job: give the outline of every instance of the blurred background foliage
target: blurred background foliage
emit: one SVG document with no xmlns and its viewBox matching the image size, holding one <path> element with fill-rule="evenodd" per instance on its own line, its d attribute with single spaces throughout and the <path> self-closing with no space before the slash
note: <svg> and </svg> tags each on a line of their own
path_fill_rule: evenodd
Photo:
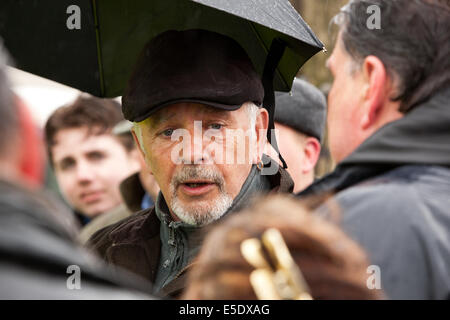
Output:
<svg viewBox="0 0 450 320">
<path fill-rule="evenodd" d="M 298 74 L 327 93 L 332 81 L 331 76 L 325 65 L 327 59 L 330 55 L 333 49 L 335 33 L 331 32 L 334 28 L 330 28 L 330 21 L 349 0 L 289 0 L 292 4 L 310 26 L 315 33 L 324 44 L 328 51 L 327 53 L 319 52 L 304 65 Z"/>
<path fill-rule="evenodd" d="M 340 8 L 346 4 L 349 0 L 290 0 L 291 3 L 310 26 L 315 33 L 324 44 L 327 52 L 319 52 L 304 65 L 299 72 L 298 75 L 316 86 L 327 94 L 331 87 L 332 79 L 331 74 L 325 66 L 327 60 L 333 50 L 336 34 L 335 29 L 330 23 L 331 19 L 339 12 Z M 316 168 L 316 176 L 320 177 L 332 171 L 335 165 L 331 158 L 329 151 L 327 134 L 322 145 L 322 150 L 320 158 Z"/>
</svg>

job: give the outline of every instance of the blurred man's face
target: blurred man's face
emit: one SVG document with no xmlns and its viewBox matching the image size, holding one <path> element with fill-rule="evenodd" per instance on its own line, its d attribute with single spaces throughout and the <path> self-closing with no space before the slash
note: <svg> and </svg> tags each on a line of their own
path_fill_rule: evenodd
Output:
<svg viewBox="0 0 450 320">
<path fill-rule="evenodd" d="M 362 97 L 364 91 L 362 77 L 360 70 L 354 70 L 353 60 L 345 50 L 341 39 L 341 35 L 339 34 L 335 48 L 331 56 L 327 62 L 327 66 L 330 70 L 334 78 L 333 84 L 328 96 L 328 119 L 327 117 L 330 149 L 331 155 L 336 162 L 340 162 L 352 152 L 363 140 L 360 131 L 360 124 L 363 110 L 359 108 Z"/>
<path fill-rule="evenodd" d="M 120 182 L 130 175 L 141 169 L 136 153 L 126 151 L 125 147 L 111 134 L 87 135 L 87 128 L 74 128 L 72 129 L 64 129 L 58 132 L 55 137 L 56 143 L 52 150 L 55 173 L 59 186 L 64 196 L 72 207 L 88 217 L 92 217 L 110 210 L 122 203 L 119 187 Z"/>
<path fill-rule="evenodd" d="M 229 139 L 227 133 L 239 131 L 245 132 L 251 128 L 249 117 L 244 106 L 235 111 L 224 111 L 200 104 L 192 103 L 180 103 L 166 107 L 138 125 L 137 139 L 138 139 L 147 164 L 150 168 L 159 186 L 173 218 L 190 224 L 199 226 L 207 224 L 219 218 L 229 209 L 233 200 L 238 194 L 251 169 L 251 165 L 257 161 L 249 147 L 249 137 L 243 137 L 244 144 L 239 145 L 238 139 Z M 261 115 L 259 109 L 257 122 L 259 124 L 267 120 L 260 121 Z M 240 164 L 238 159 L 242 160 Z"/>
<path fill-rule="evenodd" d="M 301 139 L 296 131 L 289 127 L 279 123 L 275 123 L 275 127 L 278 132 L 277 141 L 280 153 L 283 157 L 288 167 L 287 171 L 291 176 L 296 184 L 300 183 L 294 179 L 301 176 L 301 165 L 305 156 L 305 149 L 304 147 L 305 143 L 304 139 Z M 273 156 L 273 159 L 277 159 L 276 152 Z"/>
<path fill-rule="evenodd" d="M 277 122 L 275 122 L 276 138 L 279 150 L 288 167 L 287 170 L 294 182 L 294 193 L 297 193 L 303 190 L 313 182 L 314 178 L 314 168 L 319 157 L 321 148 L 320 143 L 316 138 L 306 135 L 295 130 L 290 127 Z M 267 143 L 265 153 L 273 159 L 277 159 L 281 165 L 278 154 L 270 144 Z"/>
</svg>

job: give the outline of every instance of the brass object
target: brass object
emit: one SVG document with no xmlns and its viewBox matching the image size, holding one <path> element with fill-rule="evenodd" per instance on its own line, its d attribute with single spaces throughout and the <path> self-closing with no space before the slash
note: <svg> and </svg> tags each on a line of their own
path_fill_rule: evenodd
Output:
<svg viewBox="0 0 450 320">
<path fill-rule="evenodd" d="M 260 240 L 255 238 L 244 240 L 241 244 L 241 253 L 248 263 L 252 265 L 255 269 L 250 275 L 250 281 L 257 297 L 261 300 L 278 300 L 282 299 L 295 300 L 312 300 L 309 288 L 300 269 L 296 264 L 292 257 L 286 244 L 279 230 L 271 228 L 265 231 Z"/>
</svg>

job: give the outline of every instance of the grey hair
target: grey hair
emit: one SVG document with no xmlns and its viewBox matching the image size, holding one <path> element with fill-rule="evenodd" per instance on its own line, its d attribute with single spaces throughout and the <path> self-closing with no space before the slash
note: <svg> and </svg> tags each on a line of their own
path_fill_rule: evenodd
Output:
<svg viewBox="0 0 450 320">
<path fill-rule="evenodd" d="M 448 31 L 450 27 L 450 6 L 442 1 L 418 0 L 351 0 L 332 21 L 340 27 L 343 45 L 346 51 L 359 66 L 367 56 L 374 55 L 382 61 L 389 75 L 396 85 L 397 91 L 392 100 L 401 102 L 400 111 L 407 112 L 447 86 L 450 81 L 450 58 L 450 35 Z M 376 5 L 380 10 L 381 29 L 369 29 L 367 25 L 367 8 L 372 5 Z"/>
<path fill-rule="evenodd" d="M 259 107 L 254 104 L 253 102 L 247 102 L 243 104 L 243 105 L 249 118 L 250 123 L 250 127 L 253 131 L 254 129 L 256 124 L 256 120 L 259 108 Z"/>
</svg>

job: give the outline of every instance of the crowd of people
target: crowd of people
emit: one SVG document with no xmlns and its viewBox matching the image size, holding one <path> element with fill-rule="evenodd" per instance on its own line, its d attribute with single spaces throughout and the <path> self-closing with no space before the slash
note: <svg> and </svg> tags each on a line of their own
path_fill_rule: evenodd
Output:
<svg viewBox="0 0 450 320">
<path fill-rule="evenodd" d="M 2 47 L 0 54 L 0 235 L 0 299 L 195 299 L 450 299 L 450 72 L 450 5 L 441 0 L 372 0 L 380 9 L 382 25 L 380 30 L 366 27 L 368 1 L 352 0 L 332 20 L 339 27 L 335 47 L 326 64 L 334 79 L 328 96 L 303 79 L 295 78 L 290 92 L 275 93 L 276 109 L 273 115 L 264 107 L 264 85 L 249 56 L 237 41 L 225 35 L 201 29 L 166 31 L 148 40 L 132 72 L 120 101 L 81 94 L 75 101 L 56 110 L 47 121 L 41 135 L 31 124 L 26 104 L 12 92 L 6 73 L 8 55 Z M 334 171 L 319 179 L 314 171 L 323 145 L 326 126 L 331 156 L 337 165 Z M 59 190 L 70 210 L 46 188 L 41 187 L 45 156 L 57 181 Z M 274 119 L 276 140 L 267 141 L 270 120 Z M 81 279 L 76 278 L 76 269 L 83 270 Z"/>
</svg>

